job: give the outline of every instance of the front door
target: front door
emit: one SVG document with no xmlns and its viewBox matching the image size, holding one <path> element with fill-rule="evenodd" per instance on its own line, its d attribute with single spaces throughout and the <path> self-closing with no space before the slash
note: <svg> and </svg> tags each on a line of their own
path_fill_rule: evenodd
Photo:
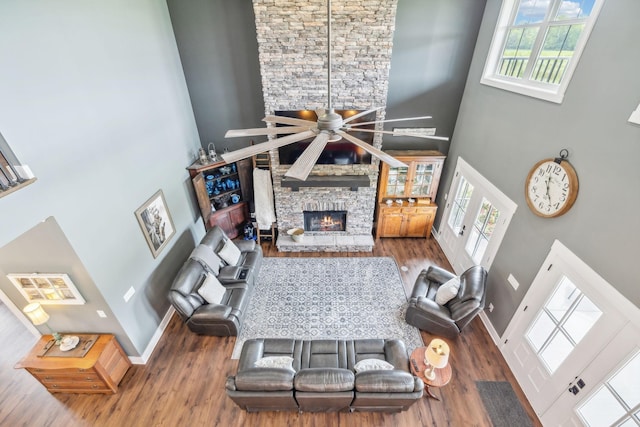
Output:
<svg viewBox="0 0 640 427">
<path fill-rule="evenodd" d="M 460 274 L 473 265 L 482 265 L 488 271 L 517 206 L 499 190 L 483 177 L 460 157 L 448 195 L 438 237 L 444 252 L 456 273 Z"/>
<path fill-rule="evenodd" d="M 620 306 L 610 298 L 613 288 L 556 240 L 504 335 L 502 352 L 535 411 L 541 419 L 568 390 L 576 385 L 578 392 L 585 384 L 578 384 L 580 376 L 590 363 L 600 354 L 607 351 L 612 338 L 623 328 L 628 319 L 619 311 Z"/>
</svg>

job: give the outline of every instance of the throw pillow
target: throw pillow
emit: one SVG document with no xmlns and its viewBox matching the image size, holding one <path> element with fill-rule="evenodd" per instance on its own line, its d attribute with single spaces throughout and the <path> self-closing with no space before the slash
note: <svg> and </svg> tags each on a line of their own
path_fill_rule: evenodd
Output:
<svg viewBox="0 0 640 427">
<path fill-rule="evenodd" d="M 443 284 L 437 290 L 435 299 L 436 303 L 440 305 L 444 305 L 457 296 L 460 285 L 460 278 L 456 276 Z"/>
<path fill-rule="evenodd" d="M 390 363 L 386 361 L 379 359 L 363 359 L 357 363 L 354 367 L 357 373 L 372 370 L 393 370 L 394 366 Z"/>
<path fill-rule="evenodd" d="M 223 247 L 218 251 L 218 256 L 229 265 L 236 266 L 241 256 L 241 252 L 239 248 L 230 240 L 226 240 Z"/>
<path fill-rule="evenodd" d="M 254 367 L 271 368 L 279 368 L 293 370 L 292 364 L 294 359 L 288 356 L 268 356 L 260 359 L 255 362 Z"/>
<path fill-rule="evenodd" d="M 215 275 L 211 274 L 208 274 L 205 279 L 202 285 L 198 289 L 197 291 L 207 303 L 213 303 L 217 304 L 221 302 L 224 294 L 226 290 L 224 286 L 219 282 Z"/>
</svg>

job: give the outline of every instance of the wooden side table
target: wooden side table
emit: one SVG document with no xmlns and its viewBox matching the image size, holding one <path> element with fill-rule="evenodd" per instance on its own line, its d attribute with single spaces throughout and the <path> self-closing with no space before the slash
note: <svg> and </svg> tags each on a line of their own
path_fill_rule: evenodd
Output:
<svg viewBox="0 0 640 427">
<path fill-rule="evenodd" d="M 47 356 L 48 352 L 44 352 L 52 338 L 50 334 L 42 337 L 25 357 L 15 365 L 16 369 L 24 368 L 29 372 L 51 392 L 76 393 L 116 393 L 119 383 L 131 365 L 130 361 L 113 335 L 95 335 L 77 334 L 80 338 L 79 351 L 83 345 L 87 345 L 88 352 L 80 357 Z M 83 337 L 87 337 L 86 344 L 83 344 Z M 88 341 L 95 338 L 94 342 Z"/>
<path fill-rule="evenodd" d="M 425 385 L 425 393 L 430 397 L 436 400 L 441 400 L 430 391 L 430 387 L 441 387 L 449 383 L 452 376 L 452 368 L 450 362 L 443 368 L 434 368 L 435 376 L 434 380 L 430 380 L 425 377 L 425 373 L 426 365 L 424 361 L 426 347 L 418 347 L 411 353 L 410 360 L 415 361 L 417 366 L 417 370 L 412 361 L 410 364 L 410 368 L 413 374 L 422 379 Z"/>
</svg>

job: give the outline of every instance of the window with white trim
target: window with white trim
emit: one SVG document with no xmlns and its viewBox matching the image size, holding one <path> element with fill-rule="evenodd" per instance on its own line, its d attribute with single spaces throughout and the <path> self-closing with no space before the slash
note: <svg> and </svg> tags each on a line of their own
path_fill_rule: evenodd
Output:
<svg viewBox="0 0 640 427">
<path fill-rule="evenodd" d="M 0 132 L 0 198 L 36 181 L 28 166 L 20 163 L 4 138 Z"/>
<path fill-rule="evenodd" d="M 558 103 L 562 102 L 565 92 L 604 0 L 504 0 L 487 59 L 481 83 L 522 94 Z"/>
</svg>

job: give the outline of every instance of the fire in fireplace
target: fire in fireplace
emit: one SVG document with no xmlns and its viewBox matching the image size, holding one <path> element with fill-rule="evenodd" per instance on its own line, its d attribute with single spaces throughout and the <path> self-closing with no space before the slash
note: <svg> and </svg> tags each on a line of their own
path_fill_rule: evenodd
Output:
<svg viewBox="0 0 640 427">
<path fill-rule="evenodd" d="M 304 227 L 305 231 L 313 232 L 346 231 L 346 223 L 347 211 L 303 211 L 304 219 Z"/>
</svg>

